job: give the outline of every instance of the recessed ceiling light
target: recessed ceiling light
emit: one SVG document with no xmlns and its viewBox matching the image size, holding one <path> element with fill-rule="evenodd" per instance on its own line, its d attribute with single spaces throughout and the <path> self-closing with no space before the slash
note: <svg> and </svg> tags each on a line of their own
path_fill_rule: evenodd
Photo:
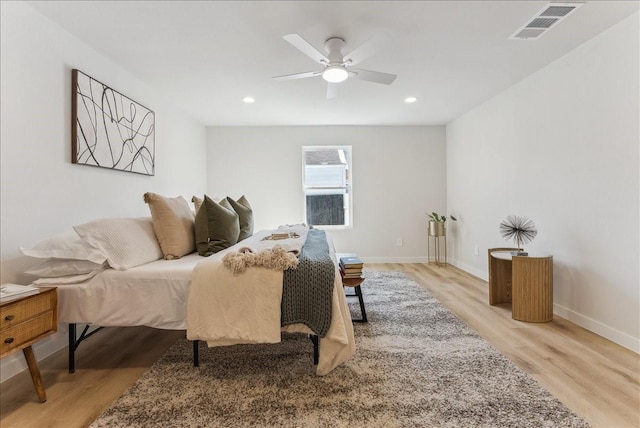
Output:
<svg viewBox="0 0 640 428">
<path fill-rule="evenodd" d="M 246 97 L 242 98 L 242 101 L 246 103 L 254 103 L 255 101 L 255 99 L 251 97 Z"/>
<path fill-rule="evenodd" d="M 416 97 L 411 96 L 404 99 L 405 104 L 406 103 L 413 103 L 417 101 L 419 99 Z"/>
</svg>

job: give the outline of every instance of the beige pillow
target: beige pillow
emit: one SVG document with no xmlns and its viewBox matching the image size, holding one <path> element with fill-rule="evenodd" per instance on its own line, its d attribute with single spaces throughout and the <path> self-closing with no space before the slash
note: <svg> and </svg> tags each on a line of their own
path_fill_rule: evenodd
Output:
<svg viewBox="0 0 640 428">
<path fill-rule="evenodd" d="M 153 223 L 153 227 L 165 259 L 176 259 L 191 253 L 195 250 L 195 239 L 194 216 L 186 200 L 180 196 L 173 198 L 166 197 L 153 193 L 149 192 L 144 194 L 144 200 L 149 206 Z"/>
</svg>

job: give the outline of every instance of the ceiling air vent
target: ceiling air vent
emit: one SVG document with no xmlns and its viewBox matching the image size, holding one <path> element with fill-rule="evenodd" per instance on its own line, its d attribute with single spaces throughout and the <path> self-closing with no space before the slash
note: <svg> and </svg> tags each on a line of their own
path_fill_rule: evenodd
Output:
<svg viewBox="0 0 640 428">
<path fill-rule="evenodd" d="M 525 24 L 508 38 L 522 40 L 538 38 L 559 22 L 565 18 L 576 9 L 582 6 L 585 3 L 549 3 Z"/>
</svg>

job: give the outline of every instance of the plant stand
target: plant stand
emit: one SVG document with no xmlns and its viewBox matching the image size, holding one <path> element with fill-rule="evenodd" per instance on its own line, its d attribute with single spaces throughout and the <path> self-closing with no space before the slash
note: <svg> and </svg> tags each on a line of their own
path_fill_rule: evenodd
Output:
<svg viewBox="0 0 640 428">
<path fill-rule="evenodd" d="M 447 266 L 447 247 L 446 230 L 444 222 L 429 221 L 427 249 L 428 253 L 428 263 L 431 263 L 430 251 L 432 238 L 434 242 L 435 256 L 435 264 Z M 440 255 L 440 238 L 444 238 L 444 263 L 441 262 Z"/>
</svg>

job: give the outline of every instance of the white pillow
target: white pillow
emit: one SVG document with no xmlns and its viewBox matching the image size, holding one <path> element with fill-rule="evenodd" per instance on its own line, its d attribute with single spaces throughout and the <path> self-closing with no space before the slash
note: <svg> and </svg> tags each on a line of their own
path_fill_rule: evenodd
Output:
<svg viewBox="0 0 640 428">
<path fill-rule="evenodd" d="M 160 259 L 164 257 L 155 234 L 152 221 L 150 217 L 143 218 L 113 218 L 97 220 L 73 227 L 74 229 L 86 242 L 99 249 L 105 254 L 111 267 L 118 270 L 124 270 Z"/>
<path fill-rule="evenodd" d="M 97 275 L 101 270 L 79 275 L 74 275 L 52 278 L 40 278 L 32 283 L 39 286 L 44 285 L 49 285 L 54 286 L 70 284 L 75 284 L 86 281 L 92 278 Z"/>
<path fill-rule="evenodd" d="M 20 251 L 25 255 L 38 258 L 50 258 L 65 259 L 86 260 L 100 264 L 105 262 L 108 258 L 100 250 L 92 246 L 85 241 L 73 230 L 58 234 L 41 241 L 30 249 L 20 247 Z"/>
<path fill-rule="evenodd" d="M 31 268 L 24 273 L 42 278 L 53 278 L 74 275 L 81 275 L 103 270 L 107 267 L 106 261 L 100 264 L 85 260 L 63 259 L 49 259 Z"/>
</svg>

